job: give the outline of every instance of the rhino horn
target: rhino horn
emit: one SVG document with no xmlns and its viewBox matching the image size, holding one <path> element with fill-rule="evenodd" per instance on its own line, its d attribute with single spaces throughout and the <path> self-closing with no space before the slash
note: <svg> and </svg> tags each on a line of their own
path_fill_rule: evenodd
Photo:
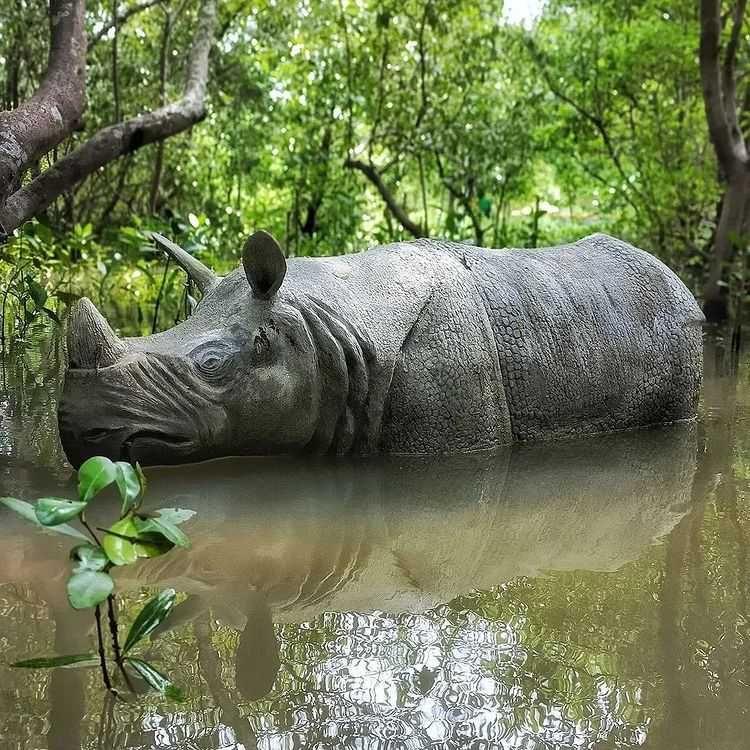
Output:
<svg viewBox="0 0 750 750">
<path fill-rule="evenodd" d="M 122 342 L 96 307 L 88 298 L 82 298 L 71 308 L 67 341 L 69 360 L 71 368 L 86 369 L 102 368 L 115 364 L 126 350 L 126 345 Z"/>
<path fill-rule="evenodd" d="M 246 276 L 254 296 L 263 299 L 269 299 L 278 291 L 285 277 L 287 266 L 284 254 L 279 244 L 272 235 L 264 231 L 260 230 L 251 235 L 246 242 L 243 250 L 242 261 Z"/>
<path fill-rule="evenodd" d="M 157 246 L 166 252 L 187 274 L 204 296 L 217 286 L 220 279 L 214 272 L 185 250 L 159 233 L 152 232 L 151 236 Z"/>
</svg>

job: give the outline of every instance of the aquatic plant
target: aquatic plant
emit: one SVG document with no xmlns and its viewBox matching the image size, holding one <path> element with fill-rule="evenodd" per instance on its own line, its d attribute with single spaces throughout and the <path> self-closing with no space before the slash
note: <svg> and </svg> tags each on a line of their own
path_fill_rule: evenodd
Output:
<svg viewBox="0 0 750 750">
<path fill-rule="evenodd" d="M 134 564 L 140 559 L 164 555 L 176 547 L 187 548 L 191 542 L 179 526 L 194 515 L 194 511 L 168 507 L 150 513 L 141 508 L 147 484 L 141 466 L 97 456 L 86 460 L 78 471 L 78 498 L 74 500 L 56 497 L 39 498 L 34 504 L 12 497 L 0 498 L 1 503 L 37 526 L 75 539 L 77 543 L 70 552 L 71 572 L 66 585 L 68 602 L 76 610 L 93 609 L 98 645 L 97 652 L 26 659 L 10 665 L 17 668 L 83 668 L 99 666 L 105 688 L 116 697 L 123 697 L 114 681 L 111 666 L 113 660 L 129 692 L 135 692 L 132 677 L 137 676 L 153 689 L 169 698 L 180 700 L 183 692 L 154 666 L 134 654 L 133 649 L 147 637 L 168 617 L 176 602 L 176 592 L 172 589 L 164 590 L 150 600 L 137 615 L 121 645 L 115 599 L 115 583 L 110 573 L 114 568 Z M 98 494 L 111 485 L 115 485 L 121 498 L 119 519 L 107 528 L 93 527 L 86 516 L 90 503 Z M 111 656 L 107 654 L 102 619 L 105 606 L 109 629 Z M 81 528 L 71 525 L 70 521 L 77 521 Z"/>
</svg>

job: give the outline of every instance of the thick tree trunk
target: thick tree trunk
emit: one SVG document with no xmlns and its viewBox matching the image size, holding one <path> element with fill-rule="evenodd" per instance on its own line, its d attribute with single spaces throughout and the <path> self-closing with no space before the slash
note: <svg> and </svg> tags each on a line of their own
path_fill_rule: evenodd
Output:
<svg viewBox="0 0 750 750">
<path fill-rule="evenodd" d="M 704 313 L 708 322 L 717 323 L 725 321 L 729 315 L 729 283 L 727 275 L 735 251 L 746 246 L 744 235 L 748 222 L 748 203 L 750 196 L 750 172 L 742 166 L 729 180 L 723 200 L 714 242 L 713 253 L 709 263 L 709 269 L 703 293 Z"/>
<path fill-rule="evenodd" d="M 2 183 L 0 178 L 0 232 L 9 233 L 44 210 L 58 197 L 101 167 L 148 144 L 156 143 L 186 130 L 205 116 L 205 102 L 209 55 L 216 22 L 217 10 L 216 0 L 203 0 L 197 21 L 192 50 L 188 59 L 187 80 L 182 98 L 152 111 L 103 128 L 44 172 L 7 196 L 3 206 Z M 7 142 L 0 131 L 0 157 Z M 68 5 L 83 4 L 83 0 L 65 0 Z M 63 0 L 52 0 L 53 4 L 64 4 Z M 82 44 L 85 56 L 85 37 Z"/>
<path fill-rule="evenodd" d="M 709 322 L 720 323 L 729 318 L 729 281 L 727 274 L 735 249 L 743 245 L 748 213 L 748 197 L 750 193 L 750 156 L 741 127 L 736 92 L 737 82 L 736 61 L 741 39 L 747 0 L 737 0 L 733 8 L 730 35 L 722 56 L 722 29 L 724 25 L 721 0 L 700 0 L 700 18 L 701 28 L 699 54 L 699 62 L 707 124 L 716 155 L 721 179 L 725 181 L 726 186 L 714 243 L 714 248 L 704 289 L 704 313 Z"/>
<path fill-rule="evenodd" d="M 26 101 L 13 110 L 0 112 L 0 204 L 19 185 L 24 172 L 31 164 L 58 144 L 76 128 L 85 107 L 85 72 L 86 38 L 84 26 L 84 0 L 50 0 L 51 39 L 47 71 L 37 91 Z"/>
</svg>

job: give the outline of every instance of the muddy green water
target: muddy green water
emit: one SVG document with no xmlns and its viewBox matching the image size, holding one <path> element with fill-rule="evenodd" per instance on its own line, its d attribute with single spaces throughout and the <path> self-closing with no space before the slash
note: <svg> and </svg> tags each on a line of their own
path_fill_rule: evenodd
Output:
<svg viewBox="0 0 750 750">
<path fill-rule="evenodd" d="M 0 509 L 0 750 L 306 748 L 399 749 L 434 748 L 744 748 L 750 743 L 750 622 L 748 618 L 750 507 L 750 360 L 746 355 L 735 372 L 720 345 L 708 344 L 707 377 L 701 422 L 554 445 L 518 448 L 497 455 L 431 460 L 305 461 L 282 459 L 231 460 L 148 473 L 151 507 L 180 506 L 199 511 L 187 527 L 194 548 L 142 564 L 118 577 L 124 626 L 152 591 L 171 585 L 183 600 L 165 629 L 142 652 L 186 689 L 189 699 L 179 706 L 149 694 L 131 705 L 104 700 L 97 671 L 19 672 L 4 665 L 25 656 L 86 651 L 93 643 L 90 615 L 71 612 L 64 598 L 67 542 L 31 529 Z M 62 350 L 53 340 L 44 340 L 7 363 L 0 413 L 0 496 L 74 495 L 74 484 L 56 440 L 54 412 Z M 97 508 L 103 519 L 114 501 L 103 497 Z"/>
</svg>

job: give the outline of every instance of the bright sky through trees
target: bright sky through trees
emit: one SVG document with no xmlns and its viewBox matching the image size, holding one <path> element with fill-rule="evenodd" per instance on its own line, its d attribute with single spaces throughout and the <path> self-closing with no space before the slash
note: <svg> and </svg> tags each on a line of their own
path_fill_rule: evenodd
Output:
<svg viewBox="0 0 750 750">
<path fill-rule="evenodd" d="M 529 26 L 540 13 L 545 0 L 507 0 L 504 4 L 504 16 L 506 20 L 512 23 L 519 23 L 525 26 Z"/>
</svg>

